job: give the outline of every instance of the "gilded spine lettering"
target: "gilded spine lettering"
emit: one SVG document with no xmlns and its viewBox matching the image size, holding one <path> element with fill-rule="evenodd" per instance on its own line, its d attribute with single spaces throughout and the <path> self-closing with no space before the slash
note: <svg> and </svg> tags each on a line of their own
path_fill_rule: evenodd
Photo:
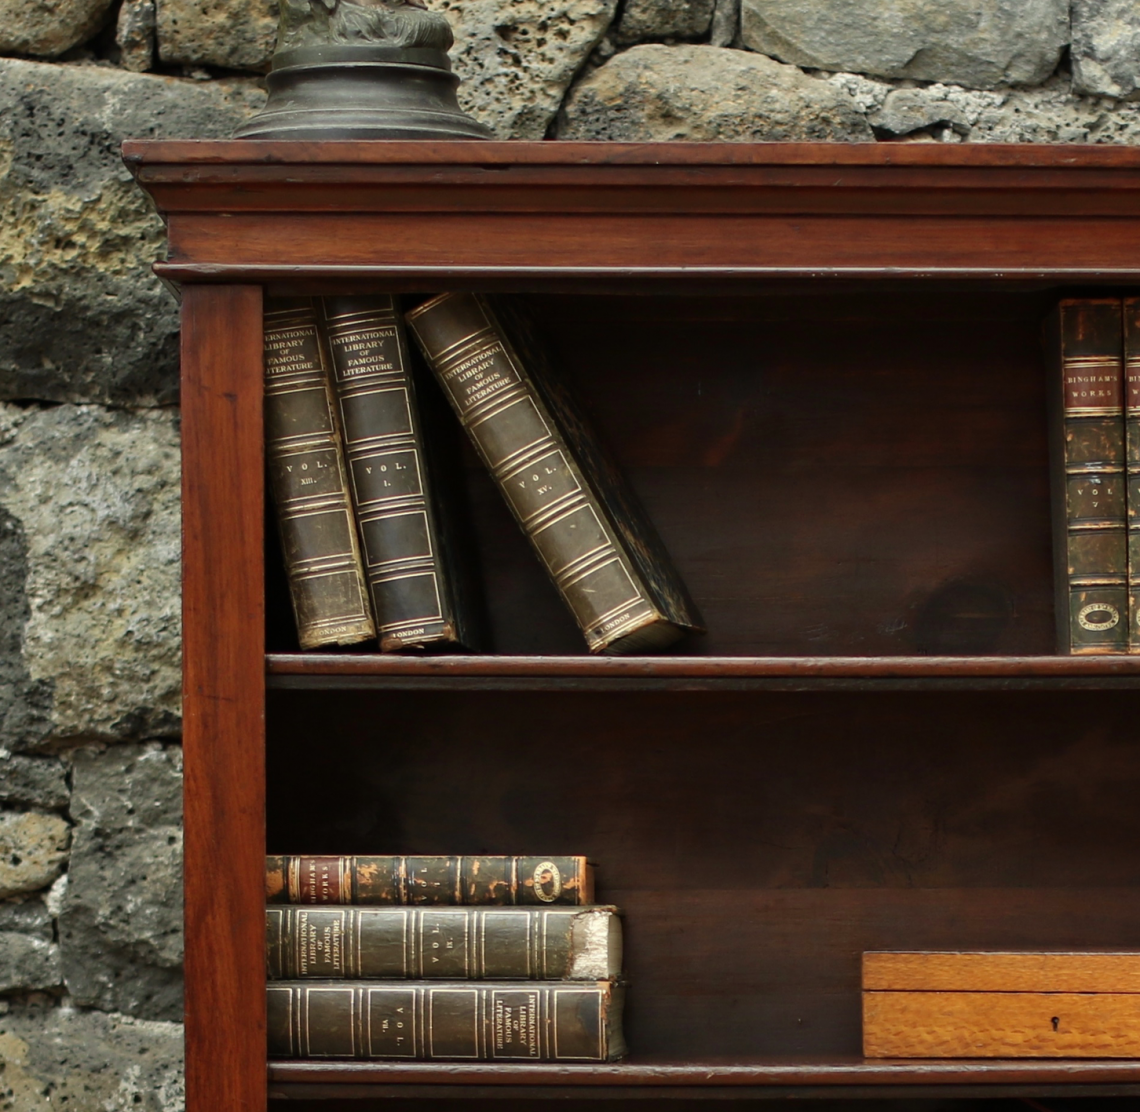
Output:
<svg viewBox="0 0 1140 1112">
<path fill-rule="evenodd" d="M 1060 426 L 1054 452 L 1054 477 L 1058 636 L 1061 650 L 1077 654 L 1127 652 L 1129 623 L 1128 611 L 1123 340 L 1120 299 L 1087 299 L 1063 301 L 1059 309 L 1060 374 Z"/>
<path fill-rule="evenodd" d="M 265 410 L 267 466 L 301 648 L 357 644 L 376 635 L 367 599 L 331 389 L 311 300 L 301 300 L 284 306 L 270 303 L 265 316 Z"/>
<path fill-rule="evenodd" d="M 619 976 L 621 969 L 621 930 L 617 909 L 609 906 L 483 909 L 460 907 L 331 907 L 291 906 L 267 908 L 267 966 L 270 979 L 418 978 L 434 980 L 603 980 Z"/>
<path fill-rule="evenodd" d="M 1125 388 L 1125 449 L 1127 476 L 1126 492 L 1128 544 L 1128 652 L 1140 654 L 1140 298 L 1128 298 L 1123 301 L 1123 333 Z"/>
<path fill-rule="evenodd" d="M 451 583 L 445 572 L 437 506 L 431 496 L 432 483 L 403 322 L 393 297 L 324 298 L 324 325 L 331 354 L 334 381 L 344 435 L 349 475 L 365 568 L 383 651 L 461 643 L 462 635 L 455 617 Z"/>
<path fill-rule="evenodd" d="M 535 382 L 485 301 L 473 294 L 448 294 L 436 298 L 406 315 L 410 326 L 475 447 L 497 483 L 510 508 L 582 630 L 591 652 L 626 651 L 668 644 L 683 631 L 664 616 L 649 585 L 628 554 L 603 505 Z"/>
<path fill-rule="evenodd" d="M 471 983 L 296 982 L 272 982 L 268 989 L 269 1056 L 282 1058 L 383 1060 L 602 1061 L 624 1057 L 625 1047 L 621 1026 L 624 987 L 614 982 L 527 984 L 504 982 Z"/>
</svg>

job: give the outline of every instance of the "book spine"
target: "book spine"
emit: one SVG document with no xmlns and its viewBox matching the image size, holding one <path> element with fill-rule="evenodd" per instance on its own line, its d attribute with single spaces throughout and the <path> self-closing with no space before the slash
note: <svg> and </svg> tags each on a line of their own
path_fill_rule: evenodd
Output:
<svg viewBox="0 0 1140 1112">
<path fill-rule="evenodd" d="M 301 299 L 287 303 L 268 302 L 264 325 L 266 455 L 269 485 L 274 503 L 300 645 L 304 649 L 360 643 L 375 636 L 354 524 L 330 381 L 311 300 Z"/>
<path fill-rule="evenodd" d="M 581 629 L 592 653 L 663 647 L 686 631 L 663 613 L 656 597 L 620 538 L 581 463 L 583 453 L 572 450 L 568 438 L 487 302 L 473 294 L 443 294 L 407 314 L 409 325 L 475 447 Z M 580 438 L 592 435 L 578 428 Z"/>
<path fill-rule="evenodd" d="M 621 924 L 614 908 L 518 908 L 488 909 L 456 907 L 431 908 L 379 907 L 345 908 L 291 906 L 267 908 L 267 967 L 269 979 L 416 978 L 454 980 L 603 980 L 621 974 Z"/>
<path fill-rule="evenodd" d="M 387 857 L 283 855 L 266 857 L 266 900 L 270 904 L 455 905 L 582 905 L 594 903 L 593 868 L 584 856 L 530 857 L 494 856 L 393 856 Z"/>
<path fill-rule="evenodd" d="M 1059 414 L 1059 432 L 1054 433 L 1054 525 L 1059 651 L 1077 654 L 1126 652 L 1128 647 L 1127 554 L 1124 409 L 1121 308 L 1118 298 L 1062 301 L 1057 317 L 1061 369 L 1054 408 Z"/>
<path fill-rule="evenodd" d="M 1128 652 L 1140 654 L 1140 298 L 1126 298 L 1123 303 L 1123 349 L 1125 384 L 1125 437 L 1127 480 L 1128 581 Z"/>
<path fill-rule="evenodd" d="M 268 1048 L 271 1058 L 541 1061 L 607 1061 L 625 1056 L 621 1024 L 623 986 L 609 982 L 564 984 L 409 982 L 399 983 L 365 982 L 275 982 L 268 986 Z"/>
<path fill-rule="evenodd" d="M 445 566 L 445 546 L 439 522 L 441 509 L 434 490 L 403 321 L 393 297 L 323 299 L 323 319 L 330 353 L 361 547 L 382 651 L 443 645 L 464 646 L 464 624 L 457 613 L 455 586 Z"/>
</svg>

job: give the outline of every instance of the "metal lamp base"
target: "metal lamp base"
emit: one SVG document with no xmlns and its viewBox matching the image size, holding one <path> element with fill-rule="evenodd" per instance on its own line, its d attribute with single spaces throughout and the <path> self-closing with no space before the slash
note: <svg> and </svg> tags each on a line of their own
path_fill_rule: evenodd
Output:
<svg viewBox="0 0 1140 1112">
<path fill-rule="evenodd" d="M 491 131 L 460 110 L 456 96 L 458 78 L 452 73 L 446 52 L 425 48 L 400 48 L 363 45 L 325 45 L 301 47 L 275 55 L 267 81 L 269 95 L 265 108 L 235 131 L 235 138 L 315 140 L 324 139 L 492 139 Z"/>
</svg>

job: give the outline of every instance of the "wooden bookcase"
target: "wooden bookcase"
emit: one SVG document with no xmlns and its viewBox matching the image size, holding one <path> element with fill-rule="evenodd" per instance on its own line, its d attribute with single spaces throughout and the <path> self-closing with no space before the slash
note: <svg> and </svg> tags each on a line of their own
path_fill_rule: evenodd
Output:
<svg viewBox="0 0 1140 1112">
<path fill-rule="evenodd" d="M 158 271 L 183 287 L 187 1070 L 191 1112 L 252 1112 L 277 1097 L 327 1112 L 386 1100 L 893 1095 L 1140 1095 L 1140 1061 L 867 1062 L 860 1059 L 859 954 L 866 948 L 1135 948 L 1140 917 L 1140 755 L 1135 726 L 1140 659 L 1054 656 L 1042 320 L 1062 291 L 1140 289 L 1140 150 L 1081 147 L 128 142 L 126 160 L 169 222 L 170 258 Z M 262 292 L 431 291 L 448 288 L 506 289 L 526 296 L 637 489 L 706 615 L 709 635 L 661 658 L 591 659 L 487 480 L 472 466 L 468 489 L 498 656 L 409 658 L 290 652 L 287 614 L 266 569 L 261 414 Z M 600 894 L 626 908 L 630 1060 L 602 1066 L 265 1062 L 262 885 L 265 845 L 274 852 L 587 852 L 600 863 Z"/>
</svg>

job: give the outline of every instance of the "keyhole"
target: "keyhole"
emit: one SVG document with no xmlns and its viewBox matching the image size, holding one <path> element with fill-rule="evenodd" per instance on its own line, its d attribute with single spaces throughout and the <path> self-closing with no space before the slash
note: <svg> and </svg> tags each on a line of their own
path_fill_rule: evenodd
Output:
<svg viewBox="0 0 1140 1112">
<path fill-rule="evenodd" d="M 1051 1017 L 1051 1023 L 1054 1031 L 1057 1031 L 1059 1028 L 1059 1017 Z"/>
</svg>

